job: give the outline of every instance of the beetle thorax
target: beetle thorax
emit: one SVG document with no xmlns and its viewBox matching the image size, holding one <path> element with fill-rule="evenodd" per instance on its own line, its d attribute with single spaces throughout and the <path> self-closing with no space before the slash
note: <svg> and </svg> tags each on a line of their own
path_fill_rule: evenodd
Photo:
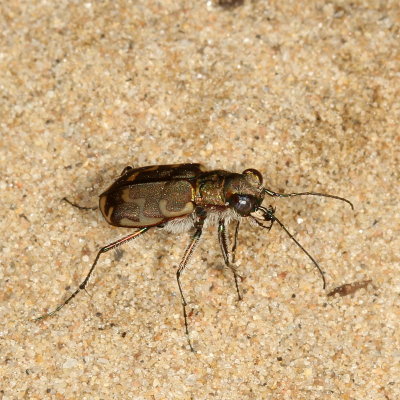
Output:
<svg viewBox="0 0 400 400">
<path fill-rule="evenodd" d="M 223 208 L 228 207 L 229 200 L 233 194 L 249 195 L 257 199 L 261 205 L 264 196 L 261 185 L 250 174 L 242 174 L 232 173 L 225 171 L 214 171 L 211 173 L 205 174 L 200 178 L 198 180 L 196 190 L 196 205 L 208 208 L 212 207 L 219 208 Z"/>
<path fill-rule="evenodd" d="M 215 206 L 216 207 L 224 207 L 226 202 L 224 194 L 225 175 L 224 171 L 214 171 L 213 173 L 205 174 L 198 179 L 196 186 L 196 205 L 207 208 Z"/>
</svg>

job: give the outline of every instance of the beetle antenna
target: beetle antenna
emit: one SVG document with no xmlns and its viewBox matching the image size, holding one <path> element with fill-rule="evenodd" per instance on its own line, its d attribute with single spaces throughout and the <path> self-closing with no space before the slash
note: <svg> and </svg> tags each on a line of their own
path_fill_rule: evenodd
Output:
<svg viewBox="0 0 400 400">
<path fill-rule="evenodd" d="M 348 200 L 344 198 L 338 196 L 327 194 L 320 193 L 316 192 L 307 192 L 293 193 L 283 194 L 272 191 L 264 187 L 263 192 L 273 197 L 285 197 L 304 196 L 306 195 L 319 196 L 332 198 L 343 201 L 349 204 L 352 209 L 353 211 L 354 209 L 353 203 Z"/>
<path fill-rule="evenodd" d="M 265 220 L 273 222 L 276 221 L 285 232 L 308 257 L 316 267 L 320 274 L 323 281 L 323 289 L 327 288 L 326 287 L 326 281 L 324 273 L 319 265 L 313 257 L 309 253 L 299 242 L 288 230 L 278 218 L 274 215 L 274 211 L 275 211 L 272 207 L 268 209 L 264 207 L 260 206 L 259 209 L 263 211 Z M 259 221 L 253 217 L 257 224 L 266 229 L 270 229 L 270 227 L 265 226 Z"/>
</svg>

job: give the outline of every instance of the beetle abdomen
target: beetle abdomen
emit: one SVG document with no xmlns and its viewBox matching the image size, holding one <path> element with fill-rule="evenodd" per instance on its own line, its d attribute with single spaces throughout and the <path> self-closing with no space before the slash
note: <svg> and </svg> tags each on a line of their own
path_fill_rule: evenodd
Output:
<svg viewBox="0 0 400 400">
<path fill-rule="evenodd" d="M 169 220 L 184 216 L 193 212 L 194 208 L 194 190 L 190 182 L 183 180 L 173 180 L 169 181 L 142 183 L 134 184 L 118 188 L 114 191 L 107 191 L 100 196 L 100 209 L 104 217 L 111 225 L 123 227 L 142 227 L 159 225 Z"/>
</svg>

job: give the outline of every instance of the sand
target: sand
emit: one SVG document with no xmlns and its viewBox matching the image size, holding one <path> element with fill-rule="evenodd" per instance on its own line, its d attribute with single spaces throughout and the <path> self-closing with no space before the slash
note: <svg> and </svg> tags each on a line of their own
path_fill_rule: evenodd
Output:
<svg viewBox="0 0 400 400">
<path fill-rule="evenodd" d="M 399 152 L 400 100 L 400 4 L 396 1 L 240 1 L 224 6 L 212 1 L 25 1 L 8 1 L 0 4 L 0 191 L 1 195 L 0 294 L 0 399 L 221 399 L 293 399 L 394 400 L 400 398 Z M 188 303 L 189 327 L 195 353 L 188 350 L 175 271 L 191 236 L 187 233 L 172 235 L 156 229 L 121 250 L 103 255 L 86 290 L 53 317 L 37 323 L 33 319 L 53 309 L 77 287 L 87 273 L 99 248 L 129 233 L 130 229 L 110 227 L 98 211 L 81 211 L 61 201 L 64 196 L 84 206 L 97 206 L 98 197 L 119 175 L 124 167 L 201 161 L 208 168 L 240 172 L 249 167 L 262 171 L 268 189 L 288 192 L 312 190 L 346 197 L 354 203 L 354 212 L 343 202 L 322 198 L 266 199 L 264 205 L 276 205 L 276 215 L 323 267 L 327 281 L 326 290 L 313 264 L 277 225 L 269 232 L 243 222 L 236 254 L 244 300 L 238 303 L 231 272 L 224 269 L 215 227 L 208 227 L 190 265 L 181 277 Z M 372 281 L 345 295 L 326 296 L 340 285 Z"/>
</svg>

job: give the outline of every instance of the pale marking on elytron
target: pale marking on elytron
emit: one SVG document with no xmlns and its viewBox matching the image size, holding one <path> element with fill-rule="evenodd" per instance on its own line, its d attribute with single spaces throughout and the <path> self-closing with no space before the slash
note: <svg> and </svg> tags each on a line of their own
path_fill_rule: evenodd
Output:
<svg viewBox="0 0 400 400">
<path fill-rule="evenodd" d="M 101 196 L 103 197 L 100 197 L 99 203 L 99 207 L 104 217 L 105 213 L 105 207 L 106 203 L 107 199 L 106 201 L 106 196 Z"/>
<path fill-rule="evenodd" d="M 121 195 L 122 200 L 126 203 L 130 203 L 134 201 L 130 198 L 130 190 L 128 187 L 127 189 L 123 189 Z"/>
<path fill-rule="evenodd" d="M 107 215 L 106 214 L 106 219 L 111 222 L 111 217 L 113 213 L 114 209 L 113 205 L 112 207 L 109 208 L 109 211 Z"/>
<path fill-rule="evenodd" d="M 180 210 L 176 211 L 171 211 L 167 209 L 167 206 L 168 202 L 166 199 L 162 199 L 159 203 L 159 207 L 162 214 L 166 217 L 174 217 L 181 216 L 192 213 L 194 209 L 194 206 L 192 202 L 187 202 Z"/>
<path fill-rule="evenodd" d="M 112 224 L 111 219 L 112 214 L 114 209 L 114 207 L 110 207 L 107 214 L 105 211 L 105 208 L 107 200 L 107 198 L 108 197 L 104 196 L 100 198 L 99 206 L 101 211 L 102 211 L 104 217 L 108 223 Z"/>
<path fill-rule="evenodd" d="M 144 212 L 146 200 L 145 198 L 140 198 L 136 199 L 131 199 L 130 202 L 137 205 L 139 209 L 138 216 L 139 220 L 138 221 L 134 221 L 130 220 L 131 221 L 129 226 L 134 226 L 138 227 L 145 226 L 152 226 L 162 222 L 165 218 L 162 214 L 159 216 L 146 216 Z M 120 220 L 123 221 L 127 218 L 124 218 Z"/>
<path fill-rule="evenodd" d="M 142 227 L 155 225 L 160 224 L 163 220 L 163 218 L 141 218 L 140 221 L 134 221 L 125 217 L 120 219 L 119 224 L 126 227 Z"/>
<path fill-rule="evenodd" d="M 129 181 L 134 181 L 138 175 L 151 171 L 154 171 L 158 169 L 158 166 L 152 166 L 154 167 L 149 167 L 144 170 L 134 173 L 125 180 Z"/>
<path fill-rule="evenodd" d="M 139 172 L 135 173 L 134 173 L 125 180 L 129 181 L 134 181 L 139 174 Z"/>
</svg>

